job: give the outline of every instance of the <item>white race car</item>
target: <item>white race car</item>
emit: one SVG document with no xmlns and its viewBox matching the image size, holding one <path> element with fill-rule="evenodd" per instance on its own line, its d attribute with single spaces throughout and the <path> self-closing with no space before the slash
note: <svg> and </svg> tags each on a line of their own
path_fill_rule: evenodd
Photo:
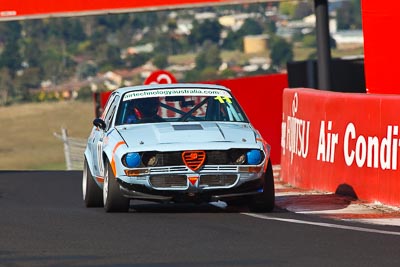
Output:
<svg viewBox="0 0 400 267">
<path fill-rule="evenodd" d="M 270 147 L 251 124 L 229 89 L 221 86 L 201 84 L 157 84 L 116 89 L 110 96 L 101 117 L 93 121 L 94 126 L 87 141 L 83 174 L 83 198 L 87 207 L 96 207 L 103 206 L 107 212 L 125 212 L 129 210 L 130 199 L 138 199 L 162 202 L 208 202 L 221 200 L 231 204 L 239 200 L 247 204 L 251 211 L 272 211 L 275 203 L 274 181 L 270 157 Z"/>
</svg>

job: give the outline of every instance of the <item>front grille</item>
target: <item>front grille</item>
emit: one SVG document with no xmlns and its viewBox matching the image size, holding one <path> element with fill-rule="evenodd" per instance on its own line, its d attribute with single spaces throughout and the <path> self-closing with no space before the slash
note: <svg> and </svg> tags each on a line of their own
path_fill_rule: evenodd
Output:
<svg viewBox="0 0 400 267">
<path fill-rule="evenodd" d="M 206 151 L 207 156 L 205 164 L 210 165 L 218 165 L 231 164 L 231 161 L 229 157 L 229 151 L 223 151 L 213 150 L 211 151 Z"/>
<path fill-rule="evenodd" d="M 248 150 L 244 149 L 231 149 L 229 150 L 209 150 L 205 151 L 206 155 L 204 165 L 237 165 L 233 161 L 239 153 L 243 153 Z M 155 166 L 157 167 L 164 166 L 174 166 L 185 165 L 182 159 L 182 151 L 168 152 L 158 152 L 152 151 L 154 152 L 144 152 L 142 156 L 144 165 L 147 166 L 147 159 L 153 155 L 156 155 L 157 158 Z"/>
<path fill-rule="evenodd" d="M 163 153 L 157 153 L 157 165 L 155 166 L 169 166 L 184 165 L 182 160 L 181 153 L 183 152 L 165 152 Z"/>
<path fill-rule="evenodd" d="M 169 188 L 174 187 L 187 187 L 187 179 L 185 175 L 155 175 L 150 177 L 150 182 L 153 187 Z"/>
<path fill-rule="evenodd" d="M 199 185 L 202 186 L 214 187 L 219 186 L 228 186 L 232 185 L 236 182 L 237 176 L 238 175 L 201 175 L 200 178 Z"/>
</svg>

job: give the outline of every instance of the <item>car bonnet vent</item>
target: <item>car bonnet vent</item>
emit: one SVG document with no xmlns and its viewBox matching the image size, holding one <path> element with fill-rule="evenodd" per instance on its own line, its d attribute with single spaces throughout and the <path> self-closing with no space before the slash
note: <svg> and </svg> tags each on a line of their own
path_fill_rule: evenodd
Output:
<svg viewBox="0 0 400 267">
<path fill-rule="evenodd" d="M 183 130 L 203 130 L 203 127 L 199 124 L 189 124 L 185 125 L 173 125 L 174 130 L 178 131 Z"/>
</svg>

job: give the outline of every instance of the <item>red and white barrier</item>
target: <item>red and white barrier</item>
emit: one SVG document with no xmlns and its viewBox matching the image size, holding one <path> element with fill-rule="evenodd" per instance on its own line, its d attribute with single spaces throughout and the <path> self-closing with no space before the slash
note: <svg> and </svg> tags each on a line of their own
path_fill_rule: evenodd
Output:
<svg viewBox="0 0 400 267">
<path fill-rule="evenodd" d="M 294 186 L 303 188 L 334 192 L 341 188 L 352 189 L 359 199 L 370 201 L 378 201 L 385 204 L 394 205 L 400 205 L 400 164 L 399 160 L 400 146 L 399 136 L 400 112 L 400 95 L 379 95 L 338 93 L 301 88 L 297 89 L 285 89 L 283 95 L 282 133 L 281 140 L 281 176 L 284 181 Z"/>
</svg>

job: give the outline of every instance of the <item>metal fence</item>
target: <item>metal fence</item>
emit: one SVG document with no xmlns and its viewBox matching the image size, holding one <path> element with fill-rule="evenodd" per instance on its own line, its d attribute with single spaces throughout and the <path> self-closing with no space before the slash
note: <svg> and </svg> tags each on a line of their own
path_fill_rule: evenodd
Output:
<svg viewBox="0 0 400 267">
<path fill-rule="evenodd" d="M 61 134 L 55 133 L 54 132 L 54 136 L 61 140 L 63 142 L 64 146 L 64 152 L 66 165 L 66 169 L 69 170 L 82 170 L 83 168 L 84 156 L 84 152 L 86 145 L 86 140 L 81 138 L 77 138 L 69 137 L 67 131 L 67 129 L 62 128 L 61 130 Z"/>
</svg>

